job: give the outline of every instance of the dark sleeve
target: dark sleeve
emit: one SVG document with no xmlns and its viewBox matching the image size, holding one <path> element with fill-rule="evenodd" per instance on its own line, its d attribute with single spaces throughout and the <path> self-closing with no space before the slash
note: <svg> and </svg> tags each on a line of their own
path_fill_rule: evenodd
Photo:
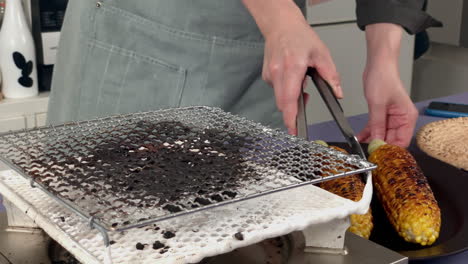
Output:
<svg viewBox="0 0 468 264">
<path fill-rule="evenodd" d="M 356 12 L 358 25 L 363 31 L 367 25 L 377 23 L 392 23 L 400 25 L 405 28 L 406 31 L 411 34 L 419 33 L 429 27 L 441 27 L 442 23 L 433 18 L 425 12 L 423 10 L 424 0 L 356 0 L 357 4 Z"/>
</svg>

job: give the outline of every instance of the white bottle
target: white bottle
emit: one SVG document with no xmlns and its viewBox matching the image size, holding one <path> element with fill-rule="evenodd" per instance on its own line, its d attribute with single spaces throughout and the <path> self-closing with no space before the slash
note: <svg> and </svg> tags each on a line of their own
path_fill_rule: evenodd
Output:
<svg viewBox="0 0 468 264">
<path fill-rule="evenodd" d="M 5 98 L 21 98 L 34 96 L 38 94 L 36 62 L 34 43 L 23 9 L 21 0 L 7 0 L 2 26 L 0 32 L 0 68 L 3 79 L 2 91 Z"/>
</svg>

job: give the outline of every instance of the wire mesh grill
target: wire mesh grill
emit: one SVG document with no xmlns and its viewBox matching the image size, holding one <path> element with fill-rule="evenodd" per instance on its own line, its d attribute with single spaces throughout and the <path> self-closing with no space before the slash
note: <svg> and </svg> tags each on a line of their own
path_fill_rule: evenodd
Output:
<svg viewBox="0 0 468 264">
<path fill-rule="evenodd" d="M 350 156 L 269 128 L 211 107 L 189 107 L 115 116 L 93 120 L 4 134 L 0 136 L 0 157 L 13 168 L 42 187 L 48 193 L 107 230 L 122 230 L 181 215 L 290 188 L 374 169 L 374 165 L 355 156 Z"/>
</svg>

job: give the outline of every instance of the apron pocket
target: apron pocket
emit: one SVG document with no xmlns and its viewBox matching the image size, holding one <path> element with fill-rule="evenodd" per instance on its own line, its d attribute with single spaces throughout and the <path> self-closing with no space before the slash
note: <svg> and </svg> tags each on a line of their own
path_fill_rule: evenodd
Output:
<svg viewBox="0 0 468 264">
<path fill-rule="evenodd" d="M 88 41 L 85 63 L 83 65 L 80 87 L 81 87 L 80 96 L 79 119 L 85 119 L 108 115 L 152 110 L 179 106 L 185 82 L 186 72 L 184 68 L 166 62 L 156 58 L 138 54 L 133 51 L 122 48 L 95 40 Z M 93 64 L 87 63 L 92 60 Z"/>
</svg>

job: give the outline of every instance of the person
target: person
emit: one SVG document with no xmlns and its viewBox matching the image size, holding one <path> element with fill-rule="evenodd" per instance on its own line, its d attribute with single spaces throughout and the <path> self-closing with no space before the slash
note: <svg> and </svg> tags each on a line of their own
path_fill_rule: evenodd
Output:
<svg viewBox="0 0 468 264">
<path fill-rule="evenodd" d="M 49 103 L 48 123 L 54 124 L 75 120 L 91 119 L 99 116 L 192 105 L 218 106 L 228 111 L 273 127 L 285 126 L 290 134 L 296 134 L 295 119 L 297 113 L 297 102 L 307 67 L 314 67 L 332 86 L 337 97 L 343 97 L 340 79 L 328 49 L 304 17 L 306 0 L 201 0 L 193 1 L 141 0 L 92 0 L 80 1 L 76 0 L 69 3 L 62 32 Z M 421 10 L 423 0 L 357 0 L 357 12 L 358 26 L 365 31 L 367 43 L 367 62 L 363 76 L 364 89 L 370 115 L 368 124 L 359 135 L 361 142 L 380 137 L 390 143 L 405 146 L 409 144 L 417 116 L 417 111 L 405 90 L 399 76 L 398 57 L 403 28 L 412 34 L 439 23 Z"/>
</svg>

